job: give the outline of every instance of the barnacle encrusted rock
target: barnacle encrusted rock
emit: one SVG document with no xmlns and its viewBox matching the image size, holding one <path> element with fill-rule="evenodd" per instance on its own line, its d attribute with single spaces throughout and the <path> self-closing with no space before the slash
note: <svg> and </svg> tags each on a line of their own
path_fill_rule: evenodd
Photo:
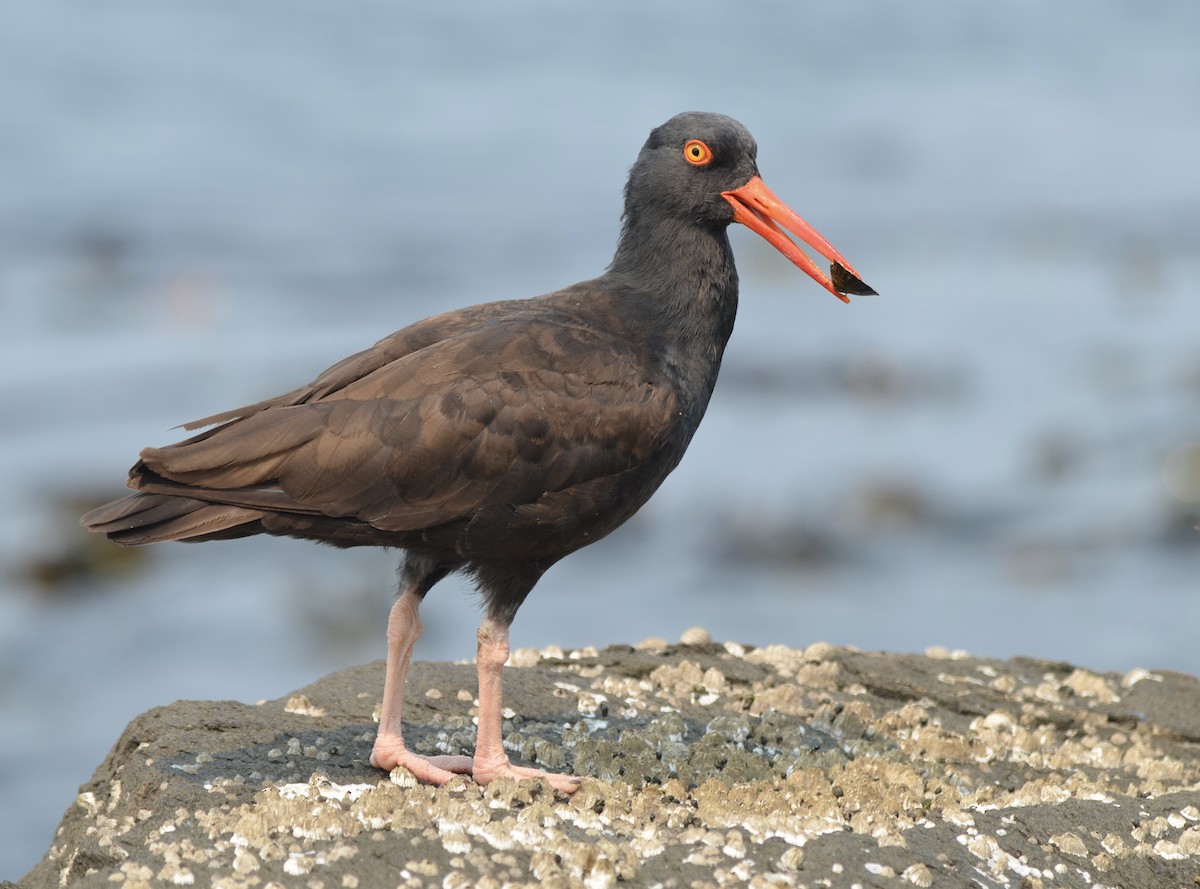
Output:
<svg viewBox="0 0 1200 889">
<path fill-rule="evenodd" d="M 441 789 L 418 784 L 404 771 L 385 775 L 368 766 L 383 665 L 373 664 L 336 673 L 279 700 L 255 706 L 229 702 L 179 702 L 135 719 L 66 814 L 46 858 L 17 885 L 29 889 L 93 886 L 349 887 L 692 887 L 861 886 L 1148 887 L 1193 885 L 1200 873 L 1200 684 L 1188 676 L 1137 670 L 1123 676 L 1098 674 L 1056 662 L 983 660 L 937 649 L 923 656 L 866 653 L 819 644 L 800 649 L 715 643 L 701 630 L 675 646 L 660 639 L 602 650 L 519 650 L 506 677 L 506 745 L 517 760 L 585 776 L 581 790 L 567 799 L 543 783 L 498 781 L 483 789 L 463 779 Z M 473 744 L 473 669 L 466 665 L 414 664 L 408 739 L 421 752 L 464 752 Z"/>
</svg>

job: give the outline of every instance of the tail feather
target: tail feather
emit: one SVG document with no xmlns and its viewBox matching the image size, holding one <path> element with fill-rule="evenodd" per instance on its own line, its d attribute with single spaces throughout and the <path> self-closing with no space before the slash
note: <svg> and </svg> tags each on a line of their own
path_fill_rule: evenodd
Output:
<svg viewBox="0 0 1200 889">
<path fill-rule="evenodd" d="M 203 501 L 184 497 L 137 493 L 108 503 L 89 512 L 82 517 L 81 524 L 90 531 L 106 534 L 112 540 L 122 545 L 133 546 L 172 540 L 211 539 L 211 535 L 219 534 L 223 537 L 239 537 L 236 528 L 246 525 L 246 534 L 258 533 L 261 529 L 257 521 L 263 516 L 260 510 Z"/>
</svg>

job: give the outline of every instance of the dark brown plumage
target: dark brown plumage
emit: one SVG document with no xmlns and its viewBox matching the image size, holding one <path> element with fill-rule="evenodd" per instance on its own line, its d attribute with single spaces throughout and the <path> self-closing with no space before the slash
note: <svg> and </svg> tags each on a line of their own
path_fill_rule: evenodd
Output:
<svg viewBox="0 0 1200 889">
<path fill-rule="evenodd" d="M 402 764 L 425 780 L 442 783 L 461 770 L 486 783 L 501 774 L 547 777 L 559 790 L 573 790 L 575 779 L 512 767 L 500 744 L 500 670 L 508 654 L 507 629 L 525 597 L 548 567 L 575 550 L 603 537 L 636 513 L 679 462 L 705 411 L 736 314 L 737 280 L 725 228 L 737 220 L 759 232 L 832 292 L 871 292 L 842 257 L 764 187 L 756 172 L 754 141 L 740 124 L 719 114 L 679 114 L 652 133 L 630 174 L 622 235 L 612 265 L 603 276 L 536 299 L 489 303 L 423 320 L 332 366 L 308 385 L 278 397 L 187 424 L 210 429 L 171 446 L 144 449 L 127 482 L 137 493 L 89 512 L 82 523 L 124 545 L 233 538 L 262 533 L 313 539 L 339 546 L 391 545 L 406 550 L 399 597 L 389 620 L 388 672 L 380 730 L 371 762 L 388 769 Z M 405 669 L 421 627 L 416 608 L 433 583 L 459 569 L 474 574 L 488 611 L 479 635 L 480 727 L 476 756 L 421 758 L 404 749 L 400 724 Z M 833 262 L 837 288 L 777 228 L 785 225 Z"/>
</svg>

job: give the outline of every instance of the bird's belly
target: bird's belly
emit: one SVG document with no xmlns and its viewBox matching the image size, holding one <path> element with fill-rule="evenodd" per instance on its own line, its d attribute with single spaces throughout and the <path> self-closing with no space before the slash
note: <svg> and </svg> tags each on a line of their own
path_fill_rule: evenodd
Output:
<svg viewBox="0 0 1200 889">
<path fill-rule="evenodd" d="M 565 556 L 606 536 L 632 517 L 650 498 L 677 463 L 678 459 L 670 461 L 653 461 L 615 475 L 591 480 L 559 491 L 547 492 L 531 503 L 492 505 L 476 510 L 470 518 L 420 532 L 420 541 L 411 538 L 399 544 L 409 549 L 454 556 L 468 563 L 537 562 L 544 569 Z"/>
</svg>

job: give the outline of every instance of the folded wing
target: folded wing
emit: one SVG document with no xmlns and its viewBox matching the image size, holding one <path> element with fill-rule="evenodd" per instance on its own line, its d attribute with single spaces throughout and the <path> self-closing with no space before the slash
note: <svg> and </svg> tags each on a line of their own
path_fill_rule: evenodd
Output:
<svg viewBox="0 0 1200 889">
<path fill-rule="evenodd" d="M 650 458 L 660 448 L 676 413 L 674 391 L 655 375 L 636 346 L 612 332 L 602 334 L 541 308 L 515 312 L 512 304 L 493 304 L 417 324 L 330 368 L 312 384 L 281 397 L 207 419 L 223 424 L 172 446 L 145 449 L 128 482 L 138 492 L 194 501 L 195 536 L 221 536 L 240 522 L 253 522 L 266 513 L 354 520 L 382 532 L 410 532 L 466 518 L 484 507 L 530 505 L 543 497 L 624 473 Z M 102 509 L 84 519 L 91 527 L 114 518 Z M 159 503 L 149 507 L 165 513 L 182 508 Z M 125 518 L 145 505 L 124 506 Z"/>
</svg>

